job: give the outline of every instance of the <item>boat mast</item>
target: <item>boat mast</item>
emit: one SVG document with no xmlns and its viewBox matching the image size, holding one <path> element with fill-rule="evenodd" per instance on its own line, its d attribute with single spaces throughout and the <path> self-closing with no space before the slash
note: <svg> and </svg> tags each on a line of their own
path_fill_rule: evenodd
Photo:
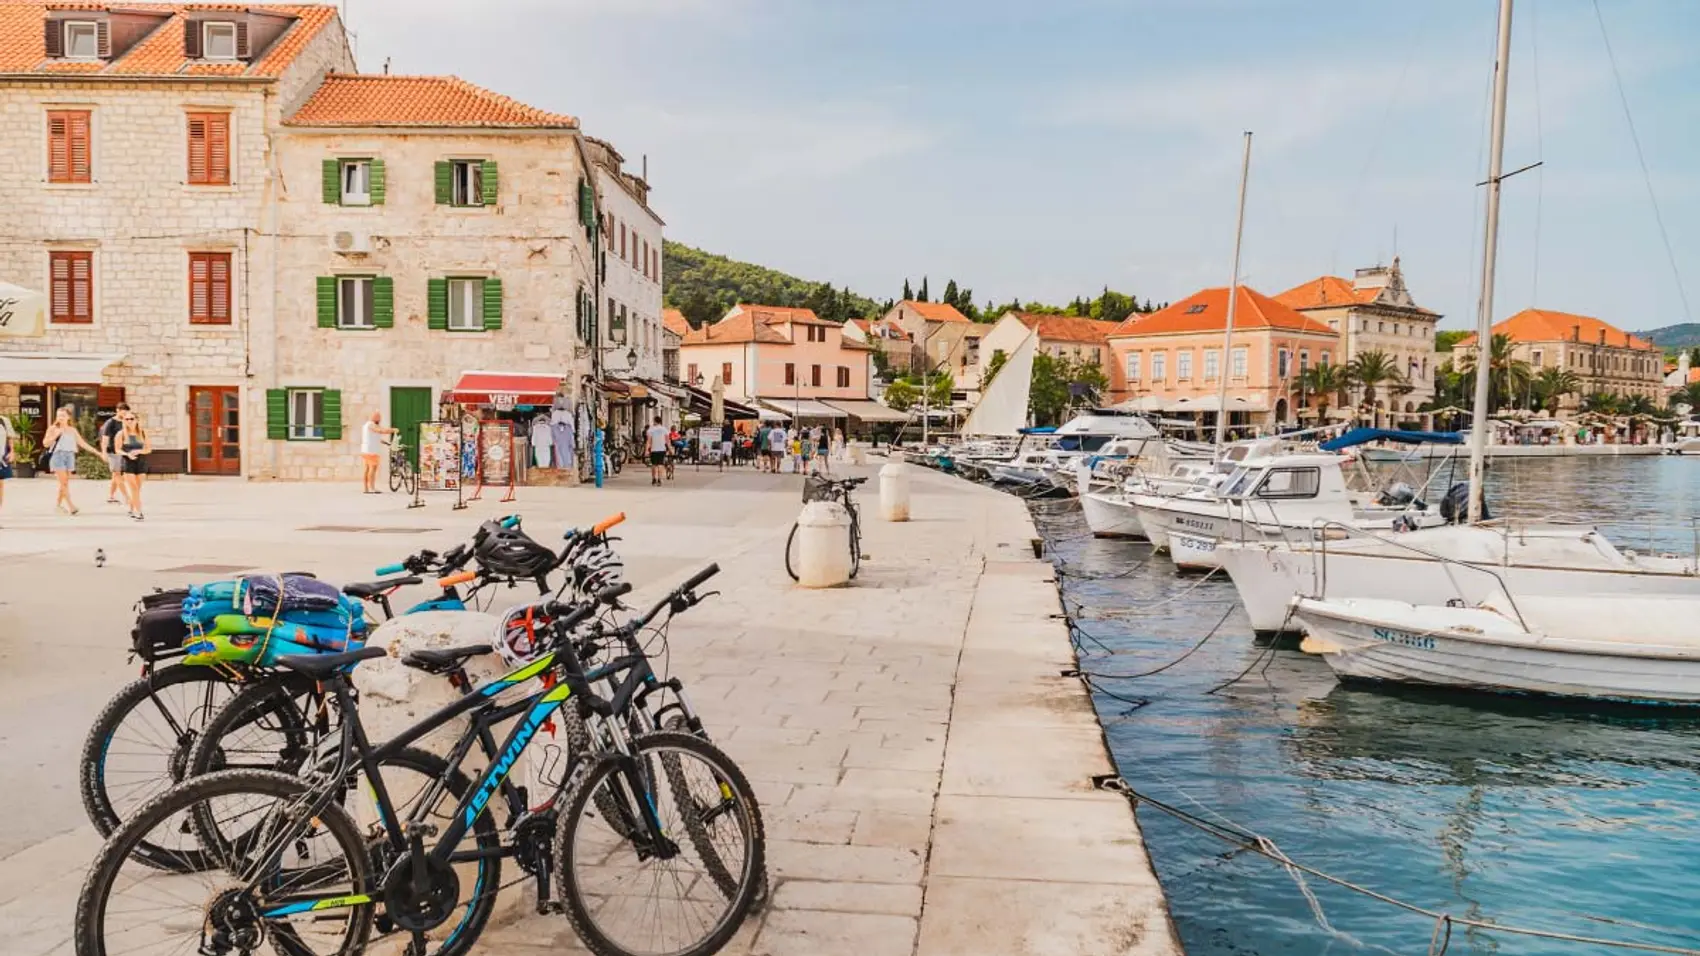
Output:
<svg viewBox="0 0 1700 956">
<path fill-rule="evenodd" d="M 1252 131 L 1245 131 L 1244 136 L 1244 149 L 1240 182 L 1231 280 L 1229 290 L 1223 348 L 1217 372 L 1219 376 L 1218 406 L 1215 430 L 1215 444 L 1219 451 L 1224 442 L 1228 414 L 1227 401 L 1229 370 L 1231 363 L 1231 346 L 1236 310 L 1240 273 L 1241 250 L 1252 137 Z"/>
<path fill-rule="evenodd" d="M 1476 375 L 1469 474 L 1470 486 L 1468 520 L 1473 524 L 1481 520 L 1485 492 L 1483 483 L 1491 385 L 1491 360 L 1494 288 L 1502 177 L 1513 0 L 1500 0 L 1489 167 L 1486 183 L 1488 190 L 1477 332 Z"/>
</svg>

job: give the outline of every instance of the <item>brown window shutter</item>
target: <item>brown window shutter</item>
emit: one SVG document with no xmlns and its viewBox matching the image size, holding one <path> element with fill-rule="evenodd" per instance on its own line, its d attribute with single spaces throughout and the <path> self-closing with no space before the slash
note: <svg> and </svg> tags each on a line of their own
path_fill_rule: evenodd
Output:
<svg viewBox="0 0 1700 956">
<path fill-rule="evenodd" d="M 81 323 L 92 322 L 92 253 L 74 253 L 71 262 L 71 312 L 73 321 Z"/>
<path fill-rule="evenodd" d="M 208 124 L 209 160 L 209 177 L 211 181 L 220 184 L 227 184 L 231 181 L 230 172 L 229 139 L 229 114 L 221 114 L 214 117 Z"/>
<path fill-rule="evenodd" d="M 229 324 L 231 320 L 230 301 L 230 255 L 226 253 L 209 255 L 209 265 L 211 321 L 220 324 Z"/>
<path fill-rule="evenodd" d="M 185 20 L 184 25 L 185 32 L 184 36 L 185 54 L 187 58 L 196 59 L 202 57 L 202 35 L 200 23 L 194 20 Z"/>
<path fill-rule="evenodd" d="M 44 36 L 46 55 L 55 58 L 64 56 L 64 28 L 63 21 L 49 18 L 44 21 Z"/>
<path fill-rule="evenodd" d="M 189 253 L 190 321 L 193 324 L 207 323 L 210 319 L 208 269 L 209 265 L 206 255 L 199 253 Z"/>
<path fill-rule="evenodd" d="M 50 321 L 57 322 L 70 322 L 70 266 L 68 258 L 62 253 L 50 253 Z"/>
<path fill-rule="evenodd" d="M 111 58 L 110 25 L 106 20 L 97 21 L 97 56 L 103 59 Z"/>
<path fill-rule="evenodd" d="M 250 56 L 249 37 L 249 27 L 246 21 L 238 20 L 235 25 L 236 37 L 236 55 L 238 59 L 245 60 Z"/>
<path fill-rule="evenodd" d="M 48 118 L 49 182 L 68 182 L 70 177 L 69 144 L 69 122 L 64 113 L 50 112 Z"/>
<path fill-rule="evenodd" d="M 188 181 L 192 184 L 201 184 L 208 182 L 207 145 L 208 132 L 205 117 L 199 114 L 190 114 L 188 121 Z"/>
</svg>

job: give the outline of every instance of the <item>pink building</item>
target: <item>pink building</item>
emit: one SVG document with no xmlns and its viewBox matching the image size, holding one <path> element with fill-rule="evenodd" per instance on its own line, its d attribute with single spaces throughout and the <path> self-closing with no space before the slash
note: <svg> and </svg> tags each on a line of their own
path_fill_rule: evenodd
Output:
<svg viewBox="0 0 1700 956">
<path fill-rule="evenodd" d="M 845 337 L 842 325 L 818 318 L 810 309 L 743 304 L 734 307 L 719 321 L 688 332 L 681 341 L 680 352 L 684 382 L 710 389 L 717 378 L 726 385 L 725 396 L 744 401 L 757 401 L 790 414 L 794 405 L 801 405 L 801 417 L 843 417 L 843 413 L 831 414 L 828 406 L 816 407 L 820 399 L 868 403 L 871 346 Z"/>
</svg>

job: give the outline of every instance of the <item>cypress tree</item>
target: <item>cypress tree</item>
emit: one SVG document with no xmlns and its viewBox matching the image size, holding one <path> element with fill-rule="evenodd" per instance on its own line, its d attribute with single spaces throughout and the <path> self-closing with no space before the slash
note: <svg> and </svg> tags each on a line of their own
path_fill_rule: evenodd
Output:
<svg viewBox="0 0 1700 956">
<path fill-rule="evenodd" d="M 924 275 L 917 299 L 917 301 L 925 303 L 929 301 L 928 282 L 928 278 Z"/>
</svg>

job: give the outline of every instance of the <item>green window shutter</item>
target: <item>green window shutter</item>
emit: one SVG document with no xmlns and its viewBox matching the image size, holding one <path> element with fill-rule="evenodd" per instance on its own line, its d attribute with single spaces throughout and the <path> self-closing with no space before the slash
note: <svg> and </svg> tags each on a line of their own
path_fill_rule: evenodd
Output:
<svg viewBox="0 0 1700 956">
<path fill-rule="evenodd" d="M 337 324 L 336 318 L 337 300 L 337 279 L 333 276 L 319 276 L 317 280 L 317 323 L 319 328 L 335 328 Z"/>
<path fill-rule="evenodd" d="M 287 391 L 283 389 L 267 389 L 266 394 L 266 436 L 268 440 L 287 440 Z"/>
<path fill-rule="evenodd" d="M 324 159 L 322 163 L 323 187 L 323 202 L 327 204 L 340 204 L 341 200 L 340 179 L 340 164 L 339 159 Z"/>
<path fill-rule="evenodd" d="M 579 208 L 581 224 L 588 230 L 594 228 L 595 223 L 594 202 L 594 193 L 587 181 L 581 178 L 579 182 Z"/>
<path fill-rule="evenodd" d="M 343 432 L 341 399 L 339 390 L 325 389 L 322 393 L 323 431 L 324 439 L 330 441 L 341 440 Z"/>
<path fill-rule="evenodd" d="M 502 282 L 499 278 L 491 277 L 483 280 L 483 302 L 484 326 L 486 330 L 499 330 L 502 326 L 502 303 L 503 293 Z"/>
<path fill-rule="evenodd" d="M 486 160 L 482 162 L 481 180 L 482 188 L 482 202 L 486 205 L 496 205 L 498 197 L 498 173 L 497 162 Z"/>
<path fill-rule="evenodd" d="M 447 278 L 430 278 L 428 282 L 428 328 L 432 330 L 447 330 L 448 304 Z"/>
<path fill-rule="evenodd" d="M 434 177 L 435 181 L 435 199 L 437 205 L 449 205 L 452 201 L 452 164 L 447 161 L 437 161 L 435 165 Z"/>
<path fill-rule="evenodd" d="M 369 161 L 369 194 L 371 205 L 384 205 L 386 185 L 384 160 L 375 158 Z"/>
<path fill-rule="evenodd" d="M 373 305 L 375 326 L 380 329 L 392 328 L 394 324 L 394 298 L 393 277 L 378 276 L 373 279 Z"/>
</svg>

